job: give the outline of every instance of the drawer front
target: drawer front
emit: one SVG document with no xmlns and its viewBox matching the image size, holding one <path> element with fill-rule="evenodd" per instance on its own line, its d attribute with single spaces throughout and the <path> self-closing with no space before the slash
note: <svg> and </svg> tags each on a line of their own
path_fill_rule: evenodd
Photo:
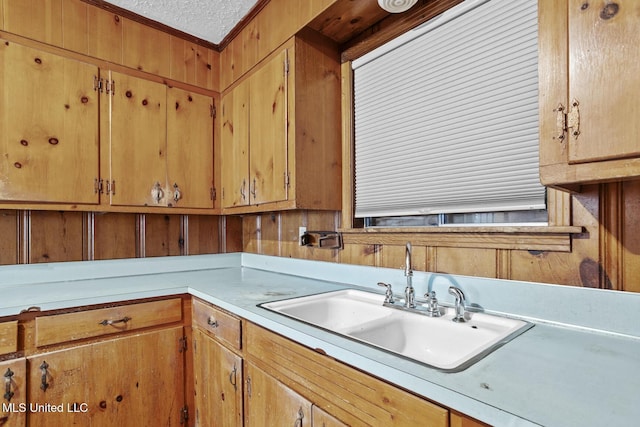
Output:
<svg viewBox="0 0 640 427">
<path fill-rule="evenodd" d="M 0 354 L 12 353 L 18 351 L 17 341 L 18 341 L 18 321 L 9 321 L 0 323 Z"/>
<path fill-rule="evenodd" d="M 241 323 L 240 319 L 234 316 L 194 298 L 193 303 L 193 323 L 200 328 L 207 331 L 216 338 L 225 342 L 232 347 L 236 349 L 241 349 Z"/>
<path fill-rule="evenodd" d="M 37 347 L 70 341 L 101 336 L 177 322 L 182 321 L 182 302 L 180 298 L 134 304 L 48 316 L 36 317 L 35 328 L 35 339 Z"/>
</svg>

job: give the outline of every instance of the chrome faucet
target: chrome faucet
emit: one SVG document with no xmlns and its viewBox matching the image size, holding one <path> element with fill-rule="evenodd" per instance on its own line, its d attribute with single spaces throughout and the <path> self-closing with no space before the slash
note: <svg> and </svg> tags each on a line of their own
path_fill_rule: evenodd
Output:
<svg viewBox="0 0 640 427">
<path fill-rule="evenodd" d="M 405 270 L 404 274 L 407 278 L 407 284 L 405 290 L 405 302 L 404 306 L 407 308 L 416 308 L 415 299 L 415 291 L 413 287 L 412 282 L 413 273 L 411 265 L 411 243 L 407 242 L 406 246 L 405 257 Z"/>
</svg>

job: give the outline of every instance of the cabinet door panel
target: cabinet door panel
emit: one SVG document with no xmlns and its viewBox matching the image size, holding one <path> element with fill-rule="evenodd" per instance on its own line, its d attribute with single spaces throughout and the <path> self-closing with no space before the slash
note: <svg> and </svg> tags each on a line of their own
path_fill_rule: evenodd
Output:
<svg viewBox="0 0 640 427">
<path fill-rule="evenodd" d="M 221 176 L 222 176 L 222 206 L 225 208 L 249 204 L 248 193 L 249 141 L 249 82 L 245 80 L 222 98 L 222 113 L 221 156 L 223 160 Z"/>
<path fill-rule="evenodd" d="M 183 354 L 178 351 L 178 342 L 183 334 L 182 327 L 175 327 L 170 329 L 75 347 L 29 357 L 28 401 L 41 411 L 32 411 L 28 414 L 29 426 L 73 425 L 90 425 L 94 427 L 156 425 L 180 426 L 180 409 L 184 400 L 184 367 Z M 55 413 L 50 409 L 54 406 L 58 408 Z M 47 366 L 46 372 L 42 369 L 45 362 Z"/>
<path fill-rule="evenodd" d="M 3 393 L 2 402 L 2 406 L 0 406 L 0 425 L 4 427 L 20 427 L 26 425 L 26 409 L 28 406 L 26 396 L 26 359 L 21 358 L 4 362 L 0 362 L 0 377 L 2 380 L 2 389 Z M 6 389 L 6 374 L 10 374 L 10 390 Z M 13 395 L 6 396 L 7 391 Z"/>
<path fill-rule="evenodd" d="M 179 200 L 168 200 L 172 205 L 176 206 L 194 208 L 213 208 L 211 190 L 213 186 L 213 120 L 212 115 L 213 101 L 211 97 L 198 94 L 175 88 L 167 88 L 167 147 L 168 153 L 167 162 L 168 186 L 175 196 L 175 186 L 179 187 Z"/>
<path fill-rule="evenodd" d="M 115 91 L 111 97 L 110 138 L 110 155 L 111 178 L 115 183 L 115 194 L 111 193 L 111 204 L 135 206 L 145 205 L 154 206 L 165 203 L 166 199 L 156 200 L 152 195 L 152 190 L 157 183 L 165 194 L 167 180 L 166 171 L 166 85 L 118 73 L 112 71 L 111 78 L 115 83 Z"/>
<path fill-rule="evenodd" d="M 288 50 L 283 50 L 280 54 L 273 58 L 251 77 L 250 116 L 250 183 L 251 187 L 250 198 L 252 204 L 287 200 L 287 188 L 285 184 L 285 175 L 287 171 L 287 150 L 288 146 L 287 135 L 287 83 L 286 62 L 288 58 Z"/>
<path fill-rule="evenodd" d="M 222 346 L 199 329 L 195 329 L 193 334 L 194 340 L 194 367 L 196 418 L 196 426 L 223 427 L 242 427 L 243 400 L 242 359 Z"/>
<path fill-rule="evenodd" d="M 569 162 L 579 162 L 636 156 L 640 155 L 640 123 L 637 119 L 640 114 L 640 103 L 634 94 L 640 92 L 640 80 L 638 72 L 638 46 L 640 42 L 640 33 L 638 29 L 638 16 L 640 12 L 640 5 L 634 0 L 623 0 L 608 4 L 590 5 L 581 0 L 569 0 L 569 101 L 578 100 L 580 113 L 580 133 L 576 139 L 569 134 Z"/>
<path fill-rule="evenodd" d="M 306 399 L 253 365 L 245 363 L 247 383 L 245 414 L 245 427 L 276 426 L 305 426 L 311 424 L 311 403 Z"/>
<path fill-rule="evenodd" d="M 314 405 L 312 408 L 312 417 L 313 421 L 312 423 L 313 427 L 347 427 L 347 424 L 343 423 L 328 413 L 318 407 Z"/>
<path fill-rule="evenodd" d="M 99 202 L 98 196 L 94 191 L 94 181 L 98 176 L 99 151 L 98 146 L 98 92 L 93 90 L 94 76 L 98 76 L 98 67 L 3 40 L 0 46 L 0 86 L 2 93 L 0 116 L 0 197 L 4 200 L 94 204 Z"/>
</svg>

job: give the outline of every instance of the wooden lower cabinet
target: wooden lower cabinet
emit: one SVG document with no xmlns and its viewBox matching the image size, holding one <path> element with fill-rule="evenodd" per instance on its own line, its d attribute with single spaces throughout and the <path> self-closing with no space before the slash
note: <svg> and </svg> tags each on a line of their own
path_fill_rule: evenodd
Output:
<svg viewBox="0 0 640 427">
<path fill-rule="evenodd" d="M 184 334 L 182 325 L 165 329 L 97 342 L 27 357 L 29 410 L 27 415 L 29 426 L 75 425 L 108 426 L 180 426 L 184 397 L 184 354 L 179 344 Z"/>
<path fill-rule="evenodd" d="M 312 350 L 246 321 L 245 336 L 245 359 L 247 383 L 247 408 L 246 425 L 253 426 L 262 413 L 271 416 L 281 411 L 288 415 L 303 406 L 302 401 L 310 401 L 344 424 L 354 426 L 414 427 L 418 425 L 447 427 L 449 423 L 449 413 L 447 409 L 407 392 L 328 357 L 321 352 Z M 257 384 L 257 377 L 263 378 L 265 374 L 259 374 L 253 365 L 257 366 L 273 377 L 275 382 L 283 385 L 266 387 Z M 287 388 L 305 397 L 300 401 L 288 402 L 283 388 Z M 264 393 L 266 404 L 255 404 L 255 399 L 260 393 Z M 291 420 L 261 425 L 297 425 Z M 303 407 L 304 417 L 308 416 Z"/>
<path fill-rule="evenodd" d="M 300 427 L 312 425 L 311 409 L 312 403 L 265 372 L 251 363 L 245 363 L 246 386 L 245 401 L 245 427 L 282 426 L 291 426 Z"/>
<path fill-rule="evenodd" d="M 194 383 L 195 391 L 195 425 L 205 427 L 242 427 L 243 405 L 243 362 L 242 358 L 226 348 L 202 330 L 194 328 L 193 335 Z"/>
<path fill-rule="evenodd" d="M 0 407 L 0 426 L 7 427 L 18 427 L 26 425 L 26 410 L 27 406 L 26 385 L 26 358 L 18 358 L 6 361 L 0 363 L 0 379 L 2 382 L 2 404 Z"/>
<path fill-rule="evenodd" d="M 340 421 L 328 413 L 317 406 L 313 404 L 312 409 L 312 423 L 314 427 L 347 427 L 348 425 Z"/>
</svg>

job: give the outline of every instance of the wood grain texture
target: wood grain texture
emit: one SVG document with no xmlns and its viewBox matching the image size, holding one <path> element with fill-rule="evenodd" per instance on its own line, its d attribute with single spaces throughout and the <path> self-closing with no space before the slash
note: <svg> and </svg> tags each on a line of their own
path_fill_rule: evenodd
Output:
<svg viewBox="0 0 640 427">
<path fill-rule="evenodd" d="M 106 308 L 48 316 L 37 317 L 35 321 L 35 346 L 42 347 L 67 342 L 102 336 L 178 322 L 182 321 L 182 301 L 179 297 L 171 299 Z M 103 325 L 104 321 L 112 321 L 117 323 Z M 126 318 L 127 322 L 118 322 Z"/>
<path fill-rule="evenodd" d="M 110 214 L 96 214 L 94 220 L 94 234 L 93 238 L 94 246 L 94 256 L 95 260 L 108 259 L 133 258 L 136 256 L 136 214 L 126 214 L 112 213 Z"/>
<path fill-rule="evenodd" d="M 29 263 L 73 261 L 81 261 L 83 257 L 83 249 L 85 242 L 83 234 L 83 214 L 78 212 L 32 211 L 30 216 L 29 251 Z"/>
<path fill-rule="evenodd" d="M 27 386 L 29 403 L 48 404 L 52 402 L 86 403 L 90 410 L 85 412 L 33 412 L 29 414 L 29 425 L 34 426 L 69 425 L 89 425 L 105 427 L 115 425 L 131 425 L 131 420 L 138 424 L 155 424 L 159 422 L 163 425 L 180 427 L 180 411 L 184 397 L 184 353 L 179 351 L 178 341 L 183 335 L 183 326 L 176 326 L 170 328 L 88 344 L 31 356 L 27 360 L 29 376 Z M 42 380 L 41 366 L 44 361 L 48 364 L 46 380 L 49 385 L 44 392 L 41 388 Z M 99 372 L 110 375 L 95 375 Z"/>
<path fill-rule="evenodd" d="M 158 215 L 150 214 L 145 216 L 145 233 L 144 237 L 145 241 L 144 247 L 145 249 L 144 256 L 150 257 L 163 256 L 175 256 L 184 254 L 184 240 L 180 215 Z"/>
<path fill-rule="evenodd" d="M 0 322 L 0 355 L 11 353 L 18 351 L 18 321 L 6 321 L 4 322 Z"/>
<path fill-rule="evenodd" d="M 95 57 L 118 64 L 123 64 L 123 19 L 120 15 L 106 11 L 96 7 L 89 7 L 87 12 L 88 18 L 88 54 Z"/>
<path fill-rule="evenodd" d="M 169 34 L 125 18 L 122 24 L 123 30 L 123 65 L 142 71 L 162 76 L 169 77 L 170 73 L 170 36 Z"/>
<path fill-rule="evenodd" d="M 434 404 L 340 363 L 325 355 L 323 351 L 314 351 L 286 339 L 247 322 L 245 330 L 247 343 L 245 359 L 264 370 L 288 388 L 302 395 L 320 407 L 331 407 L 333 415 L 349 425 L 413 426 L 417 425 L 448 426 L 448 411 Z"/>
<path fill-rule="evenodd" d="M 63 0 L 52 0 L 44 2 L 40 0 L 3 0 L 4 24 L 4 29 L 9 32 L 57 46 L 62 47 L 63 43 L 62 6 Z"/>
<path fill-rule="evenodd" d="M 19 263 L 19 254 L 18 254 L 20 238 L 19 229 L 19 219 L 17 211 L 9 210 L 2 210 L 0 213 L 0 233 L 3 237 L 0 241 L 0 265 L 10 265 Z"/>
<path fill-rule="evenodd" d="M 0 372 L 6 373 L 10 369 L 14 374 L 11 381 L 11 391 L 13 395 L 10 402 L 18 408 L 22 405 L 28 406 L 27 395 L 27 371 L 25 358 L 19 358 L 0 362 Z M 3 425 L 7 427 L 21 427 L 26 425 L 26 412 L 12 411 L 4 407 L 0 407 L 0 420 L 3 420 Z"/>
<path fill-rule="evenodd" d="M 98 175 L 98 94 L 93 89 L 93 81 L 99 69 L 94 65 L 73 60 L 51 53 L 3 40 L 0 46 L 0 86 L 2 90 L 4 108 L 0 109 L 0 150 L 2 157 L 0 164 L 1 183 L 0 194 L 3 200 L 95 204 L 98 199 L 93 189 L 93 183 Z"/>
</svg>

